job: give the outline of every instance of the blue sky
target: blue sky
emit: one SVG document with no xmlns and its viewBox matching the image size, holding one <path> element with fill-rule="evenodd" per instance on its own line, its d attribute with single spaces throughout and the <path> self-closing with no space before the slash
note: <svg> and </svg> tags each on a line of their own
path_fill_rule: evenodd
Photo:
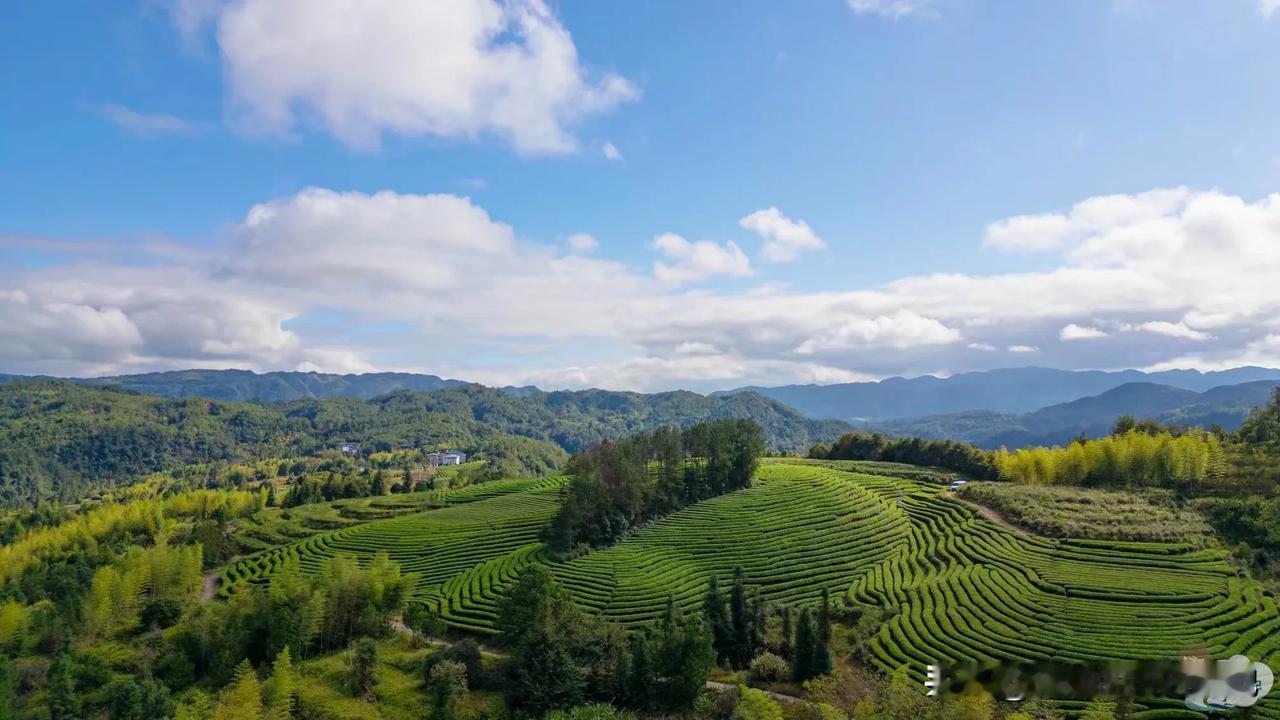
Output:
<svg viewBox="0 0 1280 720">
<path fill-rule="evenodd" d="M 1032 364 L 1072 368 L 1213 367 L 1280 363 L 1280 292 L 1269 282 L 1280 261 L 1280 11 L 1275 0 L 1113 0 L 1013 3 L 972 0 L 837 0 L 802 3 L 617 3 L 496 0 L 345 2 L 338 0 L 146 0 L 140 3 L 10 3 L 0 13 L 4 105 L 0 118 L 0 308 L 11 320 L 0 333 L 0 371 L 97 374 L 197 366 L 336 370 L 411 369 L 484 381 L 654 389 L 836 381 Z"/>
</svg>

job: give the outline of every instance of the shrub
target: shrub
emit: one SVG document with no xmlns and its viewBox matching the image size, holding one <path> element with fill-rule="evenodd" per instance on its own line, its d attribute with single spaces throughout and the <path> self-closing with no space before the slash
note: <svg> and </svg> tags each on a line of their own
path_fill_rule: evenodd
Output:
<svg viewBox="0 0 1280 720">
<path fill-rule="evenodd" d="M 780 682 L 789 679 L 791 675 L 791 667 L 784 658 L 769 652 L 763 652 L 755 657 L 750 664 L 750 676 L 756 680 L 766 682 Z"/>
</svg>

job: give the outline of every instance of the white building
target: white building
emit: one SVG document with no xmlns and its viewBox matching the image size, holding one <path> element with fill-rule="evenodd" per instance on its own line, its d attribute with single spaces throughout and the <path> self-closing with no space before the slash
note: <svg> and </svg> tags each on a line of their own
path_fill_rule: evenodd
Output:
<svg viewBox="0 0 1280 720">
<path fill-rule="evenodd" d="M 341 453 L 348 455 L 356 455 L 359 451 L 359 444 L 352 442 L 339 443 L 336 447 Z"/>
<path fill-rule="evenodd" d="M 426 455 L 426 461 L 429 466 L 434 467 L 450 465 L 459 465 L 466 462 L 466 454 L 460 451 L 445 451 L 443 452 L 431 452 Z"/>
</svg>

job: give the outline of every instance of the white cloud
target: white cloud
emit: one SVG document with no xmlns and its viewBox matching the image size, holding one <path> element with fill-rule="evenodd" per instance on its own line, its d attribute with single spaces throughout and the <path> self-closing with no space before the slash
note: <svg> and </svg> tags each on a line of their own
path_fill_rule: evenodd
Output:
<svg viewBox="0 0 1280 720">
<path fill-rule="evenodd" d="M 504 382 L 580 382 L 632 388 L 690 387 L 704 389 L 759 382 L 835 381 L 839 378 L 964 371 L 1008 364 L 1020 345 L 1047 366 L 1099 367 L 1180 365 L 1212 368 L 1234 363 L 1276 364 L 1280 296 L 1280 194 L 1251 201 L 1218 192 L 1190 192 L 1165 214 L 1115 213 L 1088 232 L 1072 231 L 1043 271 L 978 275 L 952 273 L 904 277 L 888 284 L 818 291 L 765 282 L 740 291 L 682 285 L 705 277 L 749 275 L 752 265 L 737 246 L 659 235 L 660 269 L 647 274 L 605 257 L 566 252 L 565 240 L 543 243 L 529 239 L 467 198 L 452 195 L 368 194 L 309 189 L 251 207 L 221 235 L 184 250 L 172 243 L 134 250 L 145 258 L 117 254 L 101 242 L 84 244 L 79 260 L 37 267 L 3 264 L 13 254 L 0 252 L 0 371 L 86 374 L 178 367 L 322 368 L 407 367 Z M 1110 333 L 1108 342 L 1055 342 L 1070 325 Z M 64 258 L 74 255 L 75 242 L 49 240 L 42 250 Z M 0 245 L 31 247 L 40 239 L 0 237 Z"/>
<path fill-rule="evenodd" d="M 1004 250 L 1031 251 L 1055 250 L 1112 228 L 1121 226 L 1134 227 L 1146 221 L 1156 221 L 1183 205 L 1192 194 L 1185 188 L 1155 190 L 1137 195 L 1115 195 L 1095 197 L 1076 204 L 1068 214 L 1020 215 L 993 223 L 986 230 L 984 245 Z"/>
<path fill-rule="evenodd" d="M 194 135 L 204 130 L 200 124 L 167 113 L 142 113 L 117 104 L 104 104 L 96 109 L 101 115 L 117 125 L 135 134 L 143 136 L 168 135 Z"/>
<path fill-rule="evenodd" d="M 1258 0 L 1259 11 L 1263 17 L 1268 19 L 1280 9 L 1280 0 Z"/>
<path fill-rule="evenodd" d="M 881 316 L 873 318 L 852 318 L 830 330 L 806 340 L 796 348 L 796 353 L 807 355 L 822 351 L 844 351 L 868 347 L 889 347 L 902 349 L 920 346 L 949 344 L 961 340 L 960 333 L 932 318 L 924 317 L 908 310 L 901 310 L 891 316 Z"/>
<path fill-rule="evenodd" d="M 1201 341 L 1212 339 L 1210 334 L 1190 328 L 1183 322 L 1176 323 L 1164 321 L 1151 321 L 1136 325 L 1135 329 L 1171 337 Z"/>
<path fill-rule="evenodd" d="M 749 358 L 731 354 L 690 353 L 673 357 L 644 356 L 608 363 L 570 367 L 554 370 L 515 375 L 499 375 L 488 377 L 486 381 L 497 384 L 530 383 L 545 387 L 626 389 L 644 392 L 656 392 L 677 387 L 691 389 L 785 383 L 840 383 L 880 379 L 865 374 L 809 362 Z"/>
<path fill-rule="evenodd" d="M 1089 326 L 1084 326 L 1074 323 L 1070 323 L 1062 328 L 1059 334 L 1059 339 L 1065 341 L 1096 339 L 1108 337 L 1109 333 L 1097 328 Z"/>
<path fill-rule="evenodd" d="M 933 13 L 934 0 L 848 0 L 848 6 L 855 14 L 874 14 L 889 18 L 896 19 L 912 15 L 929 15 Z"/>
<path fill-rule="evenodd" d="M 706 343 L 694 341 L 687 341 L 680 344 L 673 349 L 676 355 L 703 355 L 718 354 L 718 350 L 713 345 Z"/>
<path fill-rule="evenodd" d="M 825 247 L 824 241 L 816 235 L 807 223 L 802 220 L 794 221 L 786 217 L 774 206 L 751 213 L 739 220 L 739 226 L 744 229 L 756 233 L 765 240 L 762 252 L 765 259 L 776 262 L 788 262 L 794 260 L 801 251 L 821 249 Z"/>
<path fill-rule="evenodd" d="M 1007 350 L 1012 353 L 1018 353 L 1022 354 L 1029 353 L 1036 353 L 1040 349 L 1034 346 L 1022 345 L 1012 345 L 1007 347 Z"/>
<path fill-rule="evenodd" d="M 714 276 L 746 277 L 751 274 L 750 262 L 739 247 L 731 241 L 721 245 L 711 241 L 701 241 L 691 242 L 673 233 L 663 233 L 653 239 L 652 246 L 667 258 L 676 261 L 670 264 L 660 261 L 654 263 L 654 275 L 663 285 L 673 286 L 694 282 Z"/>
<path fill-rule="evenodd" d="M 567 239 L 566 243 L 573 252 L 583 254 L 590 253 L 598 248 L 598 242 L 595 237 L 590 234 L 583 232 L 571 234 Z"/>
<path fill-rule="evenodd" d="M 624 159 L 623 156 L 616 146 L 611 142 L 605 142 L 602 146 L 601 151 L 603 156 L 610 161 L 620 161 Z"/>
<path fill-rule="evenodd" d="M 578 147 L 571 128 L 584 117 L 606 113 L 640 95 L 634 84 L 614 73 L 594 73 L 582 65 L 570 34 L 542 0 L 456 0 L 447 3 L 406 0 L 354 3 L 345 0 L 243 0 L 221 6 L 217 13 L 218 38 L 233 123 L 247 133 L 280 136 L 310 125 L 319 126 L 354 148 L 376 149 L 384 132 L 407 137 L 432 136 L 466 140 L 489 134 L 507 140 L 521 153 L 566 153 Z M 188 14 L 176 15 L 181 27 Z"/>
</svg>

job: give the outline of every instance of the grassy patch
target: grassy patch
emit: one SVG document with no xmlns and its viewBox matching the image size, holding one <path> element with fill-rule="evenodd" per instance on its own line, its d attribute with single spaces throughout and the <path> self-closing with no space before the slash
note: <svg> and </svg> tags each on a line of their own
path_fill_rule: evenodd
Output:
<svg viewBox="0 0 1280 720">
<path fill-rule="evenodd" d="M 1092 489 L 1063 486 L 1039 486 L 989 482 L 973 482 L 959 490 L 959 496 L 992 509 L 1013 523 L 1036 533 L 1050 537 L 1179 542 L 1203 545 L 1210 535 L 1210 529 L 1199 514 L 1187 507 L 1180 506 L 1171 492 L 1156 490 L 1133 491 Z"/>
</svg>

